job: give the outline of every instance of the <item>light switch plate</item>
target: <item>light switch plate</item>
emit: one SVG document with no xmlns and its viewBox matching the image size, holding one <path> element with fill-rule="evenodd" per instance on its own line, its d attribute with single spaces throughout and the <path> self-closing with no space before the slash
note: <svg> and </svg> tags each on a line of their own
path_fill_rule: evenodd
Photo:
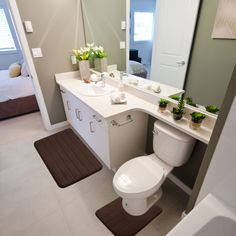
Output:
<svg viewBox="0 0 236 236">
<path fill-rule="evenodd" d="M 77 61 L 75 55 L 72 55 L 71 57 L 71 61 L 72 65 L 78 64 L 77 63 Z"/>
<path fill-rule="evenodd" d="M 41 48 L 32 48 L 32 53 L 34 58 L 38 58 L 43 57 L 43 56 Z"/>
<path fill-rule="evenodd" d="M 24 21 L 25 31 L 28 33 L 32 33 L 33 31 L 33 29 L 31 21 Z"/>
<path fill-rule="evenodd" d="M 126 21 L 121 21 L 121 28 L 122 30 L 126 30 Z"/>
<path fill-rule="evenodd" d="M 125 49 L 126 47 L 126 42 L 125 41 L 121 41 L 120 44 L 120 49 Z"/>
</svg>

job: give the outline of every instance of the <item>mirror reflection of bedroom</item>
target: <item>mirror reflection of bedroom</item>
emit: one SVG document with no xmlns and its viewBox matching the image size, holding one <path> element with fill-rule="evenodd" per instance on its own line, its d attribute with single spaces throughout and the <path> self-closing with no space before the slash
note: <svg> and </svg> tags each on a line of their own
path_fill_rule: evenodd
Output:
<svg viewBox="0 0 236 236">
<path fill-rule="evenodd" d="M 153 29 L 154 29 L 153 25 L 155 17 L 156 0 L 130 0 L 130 34 L 129 65 L 129 73 L 135 75 L 148 79 L 150 79 L 150 72 L 152 56 L 153 38 Z"/>
<path fill-rule="evenodd" d="M 35 93 L 32 79 L 28 71 L 27 63 L 24 60 L 23 55 L 16 31 L 14 25 L 9 8 L 5 0 L 0 0 L 0 121 L 5 119 L 10 118 L 29 113 L 34 112 L 39 110 L 35 95 Z"/>
</svg>

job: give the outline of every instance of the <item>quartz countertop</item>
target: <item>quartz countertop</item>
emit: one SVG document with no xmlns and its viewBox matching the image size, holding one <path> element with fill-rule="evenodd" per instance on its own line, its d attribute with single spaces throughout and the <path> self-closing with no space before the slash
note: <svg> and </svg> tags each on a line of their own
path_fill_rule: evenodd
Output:
<svg viewBox="0 0 236 236">
<path fill-rule="evenodd" d="M 188 134 L 193 137 L 202 142 L 208 144 L 212 133 L 212 129 L 202 126 L 198 130 L 194 130 L 189 127 L 189 120 L 185 118 L 179 121 L 174 120 L 170 111 L 166 111 L 165 113 L 160 113 L 158 110 L 157 100 L 153 99 L 151 100 L 146 97 L 145 94 L 142 96 L 135 94 L 131 94 L 130 89 L 125 89 L 127 104 L 112 104 L 111 102 L 110 95 L 96 96 L 91 96 L 83 95 L 78 92 L 78 87 L 84 84 L 83 80 L 79 80 L 78 74 L 74 72 L 67 72 L 69 73 L 57 74 L 55 75 L 57 84 L 63 88 L 67 90 L 80 99 L 84 103 L 100 115 L 105 119 L 111 119 L 115 116 L 122 113 L 129 111 L 136 110 L 144 112 L 170 125 L 183 132 Z M 112 84 L 107 81 L 107 82 L 110 86 Z M 118 89 L 115 86 L 114 89 Z"/>
</svg>

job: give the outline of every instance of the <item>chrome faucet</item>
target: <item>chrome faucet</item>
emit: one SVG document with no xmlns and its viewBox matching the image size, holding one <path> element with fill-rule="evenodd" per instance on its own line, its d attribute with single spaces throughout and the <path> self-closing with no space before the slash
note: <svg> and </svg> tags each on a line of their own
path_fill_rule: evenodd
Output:
<svg viewBox="0 0 236 236">
<path fill-rule="evenodd" d="M 123 80 L 123 77 L 128 76 L 128 73 L 124 72 L 125 71 L 120 71 L 120 80 Z"/>
<path fill-rule="evenodd" d="M 105 87 L 105 74 L 101 73 L 101 77 L 96 80 L 95 83 L 96 84 L 99 82 L 101 82 L 101 87 Z"/>
</svg>

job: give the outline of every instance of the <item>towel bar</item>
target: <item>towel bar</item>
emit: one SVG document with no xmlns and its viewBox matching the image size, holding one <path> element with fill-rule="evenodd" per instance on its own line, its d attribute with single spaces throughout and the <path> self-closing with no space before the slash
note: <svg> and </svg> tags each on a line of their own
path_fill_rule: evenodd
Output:
<svg viewBox="0 0 236 236">
<path fill-rule="evenodd" d="M 114 120 L 111 121 L 111 125 L 114 126 L 120 127 L 129 123 L 133 122 L 133 120 L 131 116 L 132 115 L 127 115 L 126 119 L 127 117 L 127 120 L 125 121 L 120 123 Z"/>
</svg>

